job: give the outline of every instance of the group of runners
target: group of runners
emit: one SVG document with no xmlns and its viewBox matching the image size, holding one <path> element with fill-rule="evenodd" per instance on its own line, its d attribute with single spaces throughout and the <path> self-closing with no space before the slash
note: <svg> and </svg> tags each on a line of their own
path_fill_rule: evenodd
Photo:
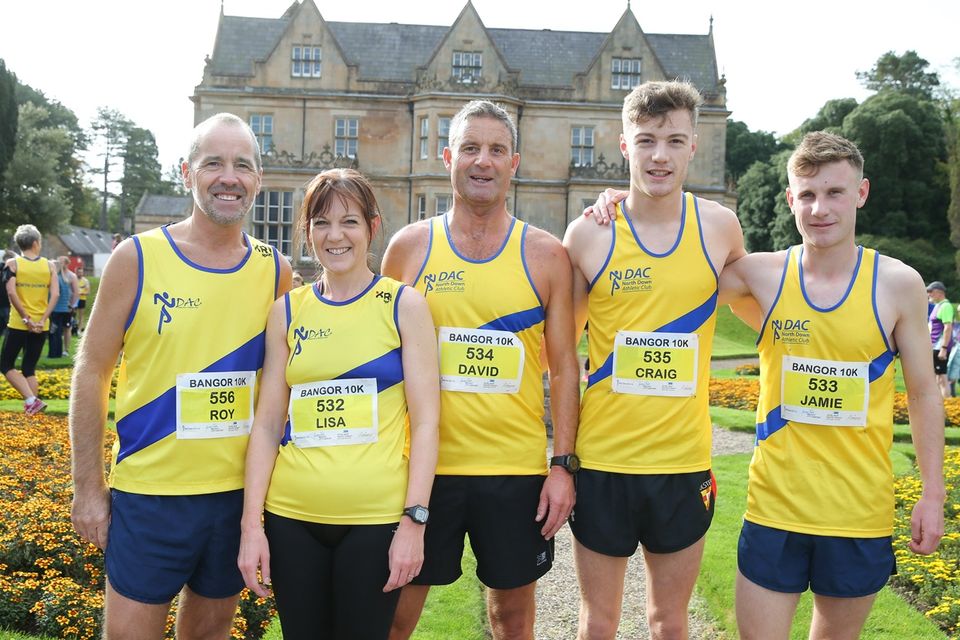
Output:
<svg viewBox="0 0 960 640">
<path fill-rule="evenodd" d="M 226 637 L 242 586 L 274 595 L 286 638 L 409 638 L 431 587 L 456 581 L 467 536 L 475 554 L 494 639 L 533 638 L 536 581 L 552 567 L 554 534 L 570 521 L 581 596 L 579 639 L 616 637 L 628 558 L 642 545 L 647 575 L 647 615 L 652 638 L 686 638 L 687 610 L 718 495 L 710 464 L 709 363 L 717 306 L 727 304 L 760 334 L 761 392 L 747 509 L 738 552 L 737 617 L 742 638 L 787 638 L 800 593 L 812 588 L 815 598 L 811 638 L 857 638 L 876 594 L 893 571 L 893 490 L 890 463 L 894 360 L 899 356 L 910 399 L 911 423 L 924 490 L 913 512 L 912 552 L 931 553 L 943 535 L 943 406 L 929 363 L 925 287 L 914 269 L 854 243 L 855 218 L 870 190 L 856 146 L 837 136 L 820 132 L 806 136 L 790 159 L 787 197 L 804 242 L 784 252 L 747 255 L 735 213 L 682 190 L 695 148 L 700 94 L 686 82 L 648 82 L 625 98 L 620 148 L 630 167 L 630 191 L 606 193 L 559 239 L 510 215 L 505 200 L 519 161 L 516 126 L 503 108 L 485 100 L 469 102 L 452 120 L 443 159 L 455 194 L 450 212 L 406 226 L 392 237 L 377 275 L 367 263 L 372 240 L 384 226 L 369 182 L 355 170 L 327 170 L 309 183 L 295 224 L 323 270 L 317 282 L 291 290 L 291 267 L 276 250 L 243 233 L 244 220 L 261 185 L 261 160 L 255 137 L 241 118 L 221 113 L 198 125 L 182 173 L 195 201 L 190 218 L 121 242 L 109 261 L 76 365 L 69 411 L 75 487 L 73 519 L 78 534 L 106 551 L 106 635 L 110 638 L 160 638 L 171 600 L 179 593 L 177 633 L 182 638 Z M 102 470 L 109 381 L 122 352 L 115 413 L 117 435 L 109 483 Z M 591 372 L 581 401 L 575 344 L 588 320 Z M 543 422 L 543 370 L 548 370 L 554 438 L 551 458 Z"/>
</svg>

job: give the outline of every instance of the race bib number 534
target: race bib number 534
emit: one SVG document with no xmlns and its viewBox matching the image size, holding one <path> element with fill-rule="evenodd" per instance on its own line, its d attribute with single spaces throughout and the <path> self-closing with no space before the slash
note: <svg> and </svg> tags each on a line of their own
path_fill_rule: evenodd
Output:
<svg viewBox="0 0 960 640">
<path fill-rule="evenodd" d="M 519 391 L 525 355 L 523 344 L 515 334 L 509 331 L 440 327 L 439 339 L 441 390 L 480 393 L 515 393 Z"/>
</svg>

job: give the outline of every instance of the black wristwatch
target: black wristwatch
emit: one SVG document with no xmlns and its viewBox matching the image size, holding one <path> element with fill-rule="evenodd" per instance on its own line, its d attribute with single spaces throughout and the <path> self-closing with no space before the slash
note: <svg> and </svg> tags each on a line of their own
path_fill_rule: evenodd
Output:
<svg viewBox="0 0 960 640">
<path fill-rule="evenodd" d="M 409 517 L 416 524 L 424 525 L 428 522 L 429 516 L 429 512 L 428 508 L 421 505 L 411 505 L 413 506 L 407 507 L 403 510 L 402 514 Z"/>
<path fill-rule="evenodd" d="M 550 459 L 550 466 L 560 466 L 570 473 L 575 474 L 580 468 L 580 460 L 576 454 L 571 453 L 566 455 L 554 456 Z"/>
</svg>

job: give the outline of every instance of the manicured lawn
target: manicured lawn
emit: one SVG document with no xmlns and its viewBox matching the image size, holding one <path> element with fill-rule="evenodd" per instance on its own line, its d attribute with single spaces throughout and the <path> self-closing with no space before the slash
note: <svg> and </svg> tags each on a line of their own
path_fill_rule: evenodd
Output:
<svg viewBox="0 0 960 640">
<path fill-rule="evenodd" d="M 733 315 L 728 306 L 724 306 L 718 309 L 712 354 L 714 358 L 735 357 L 755 357 L 757 353 L 756 345 L 757 333 Z"/>
</svg>

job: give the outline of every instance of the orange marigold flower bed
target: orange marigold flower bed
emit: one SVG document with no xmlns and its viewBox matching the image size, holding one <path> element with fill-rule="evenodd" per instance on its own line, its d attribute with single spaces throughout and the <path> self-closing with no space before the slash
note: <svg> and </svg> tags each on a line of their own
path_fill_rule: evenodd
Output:
<svg viewBox="0 0 960 640">
<path fill-rule="evenodd" d="M 0 508 L 5 515 L 0 521 L 0 627 L 28 633 L 83 640 L 101 636 L 104 580 L 103 556 L 99 549 L 76 536 L 69 519 L 72 494 L 68 430 L 66 418 L 41 415 L 30 417 L 17 413 L 0 412 Z M 231 637 L 241 639 L 260 638 L 275 613 L 271 601 L 259 599 L 244 590 Z M 107 464 L 113 437 L 109 432 L 103 458 Z M 168 624 L 167 638 L 173 638 L 173 626 Z"/>
<path fill-rule="evenodd" d="M 709 387 L 710 391 L 710 404 L 714 406 L 755 411 L 759 394 L 759 380 L 751 377 L 736 377 L 732 378 L 711 378 Z M 896 392 L 894 396 L 894 423 L 901 424 L 909 424 L 909 417 L 906 393 Z M 949 398 L 944 401 L 945 420 L 946 426 L 960 426 L 960 397 L 956 398 Z"/>
</svg>

